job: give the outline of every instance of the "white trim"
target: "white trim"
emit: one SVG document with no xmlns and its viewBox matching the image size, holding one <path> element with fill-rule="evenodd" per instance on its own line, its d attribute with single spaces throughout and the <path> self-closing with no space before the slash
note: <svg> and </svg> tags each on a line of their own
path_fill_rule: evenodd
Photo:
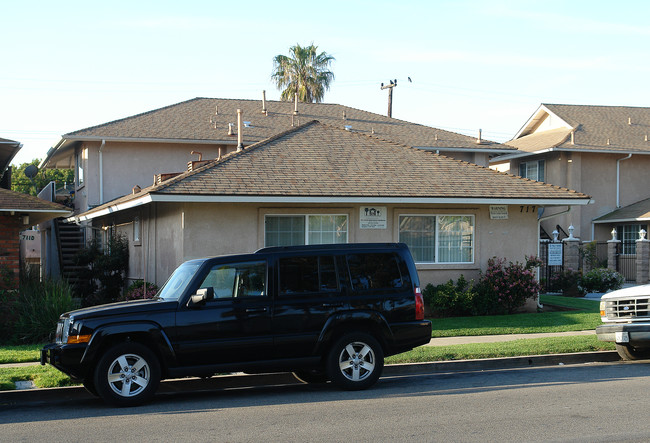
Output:
<svg viewBox="0 0 650 443">
<path fill-rule="evenodd" d="M 158 202 L 184 202 L 199 203 L 222 202 L 261 203 L 319 203 L 334 204 L 375 203 L 398 204 L 402 203 L 417 204 L 530 204 L 551 206 L 586 205 L 594 202 L 590 199 L 585 198 L 577 199 L 552 199 L 518 198 L 509 199 L 505 198 L 478 198 L 458 197 L 454 198 L 444 197 L 342 197 L 338 196 L 330 197 L 311 197 L 303 196 L 295 197 L 273 196 L 224 196 L 202 195 L 167 195 L 155 194 L 151 196 L 151 201 Z"/>
<path fill-rule="evenodd" d="M 68 210 L 69 211 L 63 210 L 57 210 L 51 209 L 53 210 L 43 209 L 32 209 L 22 208 L 18 209 L 10 208 L 0 208 L 0 212 L 24 213 L 41 213 L 60 214 L 63 216 L 72 213 L 74 211 Z"/>
<path fill-rule="evenodd" d="M 116 212 L 153 202 L 190 203 L 274 203 L 335 204 L 459 204 L 467 205 L 472 204 L 488 205 L 492 204 L 551 206 L 564 206 L 593 204 L 593 200 L 584 198 L 580 199 L 538 199 L 466 198 L 461 197 L 455 198 L 433 197 L 414 198 L 394 197 L 308 197 L 254 196 L 224 196 L 202 195 L 172 195 L 148 194 L 142 197 L 122 203 L 107 206 L 101 210 L 72 217 L 65 221 L 73 222 L 86 221 Z"/>
<path fill-rule="evenodd" d="M 553 112 L 542 103 L 538 108 L 533 114 L 520 129 L 515 135 L 512 140 L 518 139 L 521 135 L 531 124 L 535 120 L 536 120 L 543 110 L 547 115 L 551 115 L 560 120 L 564 125 L 568 129 L 574 129 L 573 126 L 569 125 L 566 121 Z"/>
<path fill-rule="evenodd" d="M 145 195 L 145 196 L 119 204 L 111 205 L 101 210 L 85 215 L 73 216 L 65 220 L 68 222 L 76 222 L 92 220 L 92 219 L 106 215 L 146 204 L 152 202 L 151 195 Z"/>
<path fill-rule="evenodd" d="M 645 217 L 641 218 L 637 218 L 615 219 L 609 220 L 593 221 L 592 223 L 596 224 L 617 223 L 628 223 L 636 221 L 650 221 L 650 217 Z"/>
<path fill-rule="evenodd" d="M 635 151 L 627 148 L 615 150 L 597 149 L 584 149 L 578 148 L 556 147 L 530 152 L 522 152 L 514 154 L 507 154 L 493 158 L 490 162 L 490 164 L 535 155 L 543 154 L 551 152 L 569 152 L 586 153 L 609 154 L 618 154 L 622 155 L 626 154 L 641 155 L 650 155 L 650 151 Z"/>
</svg>

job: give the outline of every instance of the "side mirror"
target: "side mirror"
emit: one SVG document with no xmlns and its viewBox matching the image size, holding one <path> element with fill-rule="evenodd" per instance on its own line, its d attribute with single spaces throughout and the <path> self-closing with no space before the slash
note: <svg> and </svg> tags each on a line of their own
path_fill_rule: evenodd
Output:
<svg viewBox="0 0 650 443">
<path fill-rule="evenodd" d="M 210 287 L 197 290 L 196 294 L 191 296 L 188 306 L 192 307 L 193 306 L 201 306 L 205 304 L 205 302 L 214 299 L 214 290 L 212 287 Z"/>
</svg>

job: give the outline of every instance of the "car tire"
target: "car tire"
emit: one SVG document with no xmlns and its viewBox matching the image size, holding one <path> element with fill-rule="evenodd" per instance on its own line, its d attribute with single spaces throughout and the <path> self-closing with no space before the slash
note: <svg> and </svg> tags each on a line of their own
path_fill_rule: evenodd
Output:
<svg viewBox="0 0 650 443">
<path fill-rule="evenodd" d="M 617 343 L 615 345 L 618 353 L 620 357 L 624 360 L 635 360 L 650 359 L 650 348 L 636 348 L 630 345 Z"/>
<path fill-rule="evenodd" d="M 294 371 L 293 374 L 299 381 L 310 384 L 320 384 L 328 382 L 329 380 L 327 373 L 321 369 L 312 369 L 310 370 L 304 370 Z"/>
<path fill-rule="evenodd" d="M 384 363 L 384 355 L 382 347 L 372 335 L 361 332 L 352 332 L 344 335 L 334 343 L 329 352 L 327 359 L 327 373 L 331 381 L 339 387 L 346 390 L 358 390 L 365 389 L 375 384 L 382 372 Z"/>
<path fill-rule="evenodd" d="M 151 399 L 157 389 L 160 379 L 160 365 L 158 359 L 154 353 L 146 347 L 138 343 L 129 342 L 116 345 L 105 352 L 97 364 L 94 376 L 94 384 L 98 394 L 106 403 L 116 406 L 133 406 L 141 404 Z"/>
</svg>

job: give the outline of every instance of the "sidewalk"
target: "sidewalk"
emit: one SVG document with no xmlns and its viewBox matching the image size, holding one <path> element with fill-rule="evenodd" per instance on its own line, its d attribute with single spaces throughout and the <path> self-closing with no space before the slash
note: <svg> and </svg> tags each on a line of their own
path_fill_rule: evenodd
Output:
<svg viewBox="0 0 650 443">
<path fill-rule="evenodd" d="M 549 337 L 568 336 L 595 335 L 595 330 L 588 330 L 584 331 L 576 331 L 549 333 L 516 334 L 496 335 L 470 336 L 443 337 L 432 338 L 427 346 L 446 346 L 462 344 L 479 343 L 491 343 L 512 341 L 522 339 L 529 339 Z"/>
</svg>

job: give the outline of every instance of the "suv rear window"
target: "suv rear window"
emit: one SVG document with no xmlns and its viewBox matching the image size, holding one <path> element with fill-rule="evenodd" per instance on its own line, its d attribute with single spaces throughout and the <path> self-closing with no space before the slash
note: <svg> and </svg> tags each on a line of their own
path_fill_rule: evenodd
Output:
<svg viewBox="0 0 650 443">
<path fill-rule="evenodd" d="M 362 253 L 349 255 L 348 254 L 347 258 L 353 289 L 357 291 L 366 290 L 376 290 L 402 288 L 404 285 L 398 262 L 399 258 L 395 253 Z"/>
<path fill-rule="evenodd" d="M 303 256 L 301 257 L 292 257 L 282 258 L 279 260 L 280 284 L 280 294 L 286 295 L 287 294 L 321 292 L 334 291 L 338 290 L 338 281 L 334 256 Z"/>
</svg>

